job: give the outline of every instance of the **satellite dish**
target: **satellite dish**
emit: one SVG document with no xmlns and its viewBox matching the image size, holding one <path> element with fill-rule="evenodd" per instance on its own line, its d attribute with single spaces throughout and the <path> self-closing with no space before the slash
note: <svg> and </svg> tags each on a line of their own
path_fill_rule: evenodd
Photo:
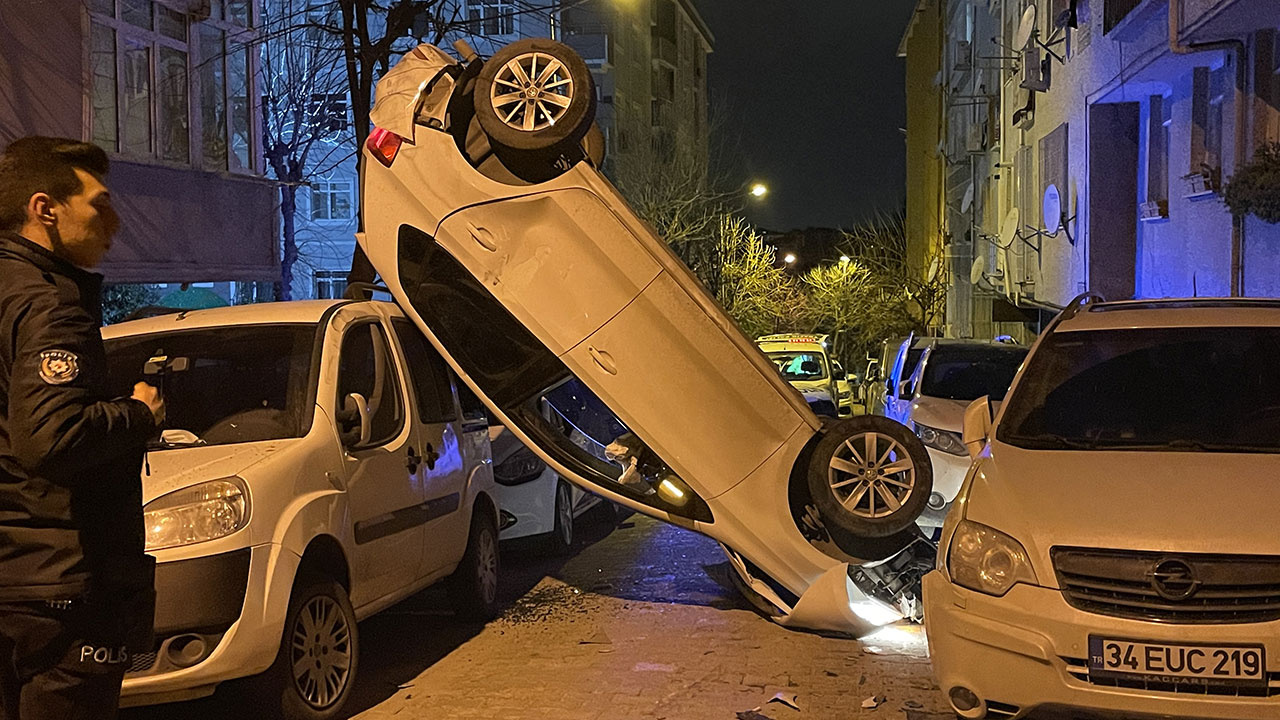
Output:
<svg viewBox="0 0 1280 720">
<path fill-rule="evenodd" d="M 1031 41 L 1031 38 L 1036 29 L 1036 23 L 1037 15 L 1036 6 L 1033 4 L 1027 7 L 1022 16 L 1014 41 L 1015 47 L 1020 50 L 1025 49 Z"/>
<path fill-rule="evenodd" d="M 980 285 L 985 278 L 986 262 L 984 255 L 980 255 L 974 259 L 971 267 L 970 276 L 970 280 L 973 285 Z"/>
<path fill-rule="evenodd" d="M 974 200 L 974 188 L 971 183 L 966 189 L 966 190 L 961 203 L 961 212 L 964 213 L 968 212 Z"/>
<path fill-rule="evenodd" d="M 930 263 L 927 273 L 927 282 L 931 283 L 936 281 L 941 271 L 941 266 L 940 259 L 935 256 Z"/>
<path fill-rule="evenodd" d="M 1062 226 L 1062 207 L 1060 193 L 1056 185 L 1050 184 L 1045 190 L 1042 209 L 1045 231 L 1052 236 L 1057 234 Z"/>
<path fill-rule="evenodd" d="M 1019 214 L 1017 209 L 1012 209 L 1006 216 L 1001 226 L 1000 235 L 1001 241 L 1007 246 L 1011 245 L 1017 238 L 1017 234 L 1019 229 Z"/>
</svg>

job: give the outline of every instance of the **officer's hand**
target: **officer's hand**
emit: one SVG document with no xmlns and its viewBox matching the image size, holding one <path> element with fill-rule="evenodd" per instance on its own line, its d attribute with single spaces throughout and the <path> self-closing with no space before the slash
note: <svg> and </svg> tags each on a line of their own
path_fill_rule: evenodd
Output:
<svg viewBox="0 0 1280 720">
<path fill-rule="evenodd" d="M 132 398 L 143 402 L 151 411 L 157 425 L 162 424 L 165 418 L 166 410 L 164 401 L 157 388 L 144 382 L 140 382 L 135 384 L 134 390 Z"/>
</svg>

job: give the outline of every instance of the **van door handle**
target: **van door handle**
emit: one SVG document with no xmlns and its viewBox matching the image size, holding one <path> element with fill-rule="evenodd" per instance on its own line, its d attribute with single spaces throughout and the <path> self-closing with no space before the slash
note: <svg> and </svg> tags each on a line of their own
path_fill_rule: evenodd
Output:
<svg viewBox="0 0 1280 720">
<path fill-rule="evenodd" d="M 417 474 L 418 469 L 421 458 L 412 446 L 410 446 L 407 451 L 406 458 L 406 464 L 407 468 L 411 474 Z"/>
<path fill-rule="evenodd" d="M 618 371 L 616 363 L 608 352 L 599 350 L 593 346 L 589 346 L 588 350 L 589 354 L 598 366 L 611 375 L 616 375 Z"/>
<path fill-rule="evenodd" d="M 498 246 L 492 232 L 485 228 L 477 226 L 473 224 L 468 224 L 468 229 L 471 235 L 476 242 L 487 250 L 494 252 L 497 250 Z"/>
<path fill-rule="evenodd" d="M 440 457 L 439 453 L 437 453 L 431 443 L 427 443 L 425 456 L 425 460 L 428 470 L 434 470 L 436 464 Z"/>
</svg>

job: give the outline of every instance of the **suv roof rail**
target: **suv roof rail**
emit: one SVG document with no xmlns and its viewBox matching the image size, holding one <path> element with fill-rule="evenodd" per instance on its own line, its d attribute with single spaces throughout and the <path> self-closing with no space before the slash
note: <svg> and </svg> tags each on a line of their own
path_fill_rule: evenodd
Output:
<svg viewBox="0 0 1280 720">
<path fill-rule="evenodd" d="M 1073 298 L 1049 324 L 1045 329 L 1042 334 L 1046 336 L 1052 333 L 1060 323 L 1070 319 L 1086 307 L 1093 304 L 1105 302 L 1103 296 L 1094 292 L 1085 292 Z"/>
</svg>

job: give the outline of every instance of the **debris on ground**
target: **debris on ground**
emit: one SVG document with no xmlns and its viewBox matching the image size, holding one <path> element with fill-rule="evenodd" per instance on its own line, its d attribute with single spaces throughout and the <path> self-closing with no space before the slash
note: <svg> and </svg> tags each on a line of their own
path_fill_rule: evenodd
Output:
<svg viewBox="0 0 1280 720">
<path fill-rule="evenodd" d="M 736 720 L 773 720 L 772 718 L 759 712 L 760 707 L 757 707 L 750 710 L 736 712 Z"/>
<path fill-rule="evenodd" d="M 798 697 L 795 693 L 777 692 L 767 703 L 779 703 L 798 711 L 800 709 L 798 705 Z"/>
<path fill-rule="evenodd" d="M 879 695 L 866 698 L 862 701 L 861 706 L 864 709 L 875 709 L 886 700 L 885 696 Z"/>
</svg>

